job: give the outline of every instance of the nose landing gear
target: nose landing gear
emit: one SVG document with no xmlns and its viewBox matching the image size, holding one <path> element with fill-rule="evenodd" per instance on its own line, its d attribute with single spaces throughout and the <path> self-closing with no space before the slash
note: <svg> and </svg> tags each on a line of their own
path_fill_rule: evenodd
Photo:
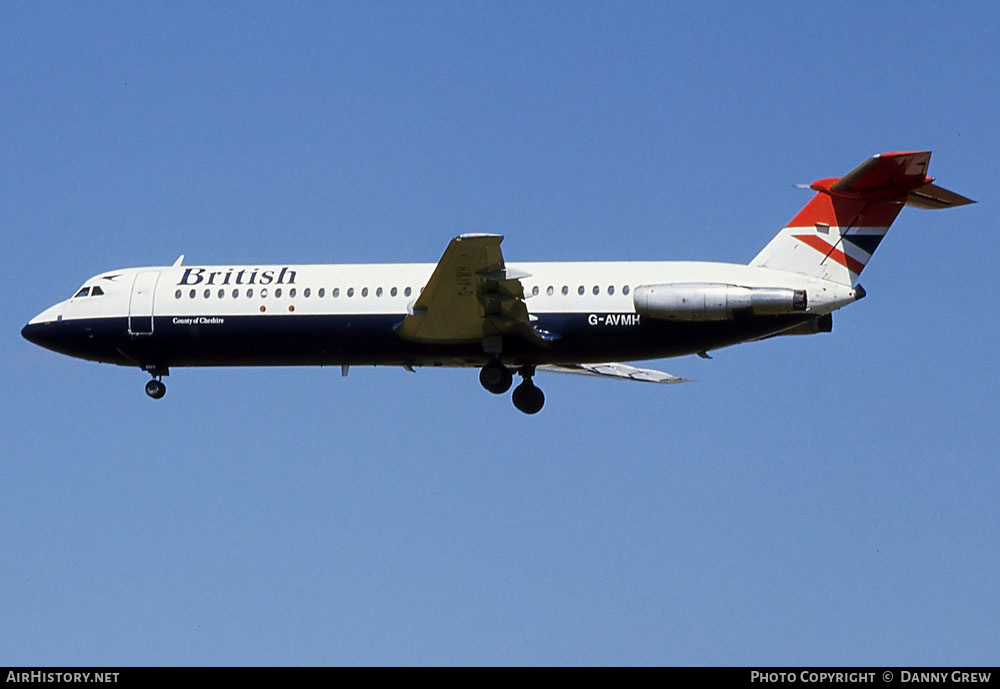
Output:
<svg viewBox="0 0 1000 689">
<path fill-rule="evenodd" d="M 142 368 L 154 378 L 145 384 L 145 391 L 148 396 L 153 399 L 162 399 L 166 393 L 166 387 L 160 377 L 169 375 L 169 371 L 165 366 L 150 365 L 146 365 Z"/>
<path fill-rule="evenodd" d="M 145 391 L 148 396 L 154 399 L 161 399 L 166 393 L 166 387 L 164 383 L 158 379 L 152 379 L 145 384 Z"/>
</svg>

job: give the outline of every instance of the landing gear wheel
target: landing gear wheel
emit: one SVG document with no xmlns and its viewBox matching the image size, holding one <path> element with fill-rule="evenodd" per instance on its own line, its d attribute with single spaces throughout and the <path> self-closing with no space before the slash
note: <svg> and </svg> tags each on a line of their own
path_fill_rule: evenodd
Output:
<svg viewBox="0 0 1000 689">
<path fill-rule="evenodd" d="M 508 369 L 498 362 L 491 362 L 482 368 L 480 374 L 480 382 L 485 389 L 494 394 L 503 394 L 511 387 L 513 379 L 513 375 Z"/>
<path fill-rule="evenodd" d="M 148 396 L 154 399 L 161 399 L 166 393 L 166 388 L 165 384 L 158 380 L 154 379 L 147 382 L 145 386 L 145 391 Z"/>
<path fill-rule="evenodd" d="M 535 414 L 541 410 L 544 404 L 545 399 L 542 390 L 534 385 L 529 378 L 515 388 L 512 397 L 513 404 L 517 409 L 526 414 Z"/>
</svg>

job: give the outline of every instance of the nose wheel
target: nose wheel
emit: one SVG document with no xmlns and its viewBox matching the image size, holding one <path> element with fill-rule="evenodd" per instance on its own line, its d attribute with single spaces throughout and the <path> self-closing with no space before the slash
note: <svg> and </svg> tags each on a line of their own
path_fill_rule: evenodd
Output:
<svg viewBox="0 0 1000 689">
<path fill-rule="evenodd" d="M 148 396 L 153 399 L 161 399 L 166 393 L 166 387 L 164 383 L 158 379 L 154 379 L 147 382 L 145 386 L 145 391 Z"/>
<path fill-rule="evenodd" d="M 166 395 L 166 387 L 160 378 L 169 375 L 169 370 L 166 366 L 158 364 L 145 364 L 141 368 L 152 376 L 152 380 L 148 381 L 145 386 L 145 391 L 148 396 L 153 399 L 160 399 Z"/>
</svg>

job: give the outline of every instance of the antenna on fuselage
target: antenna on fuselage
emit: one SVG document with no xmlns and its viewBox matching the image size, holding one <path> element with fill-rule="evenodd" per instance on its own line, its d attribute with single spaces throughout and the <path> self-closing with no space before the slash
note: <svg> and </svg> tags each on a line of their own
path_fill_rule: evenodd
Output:
<svg viewBox="0 0 1000 689">
<path fill-rule="evenodd" d="M 182 253 L 175 261 L 172 265 L 172 267 L 178 267 L 183 265 L 184 257 Z"/>
</svg>

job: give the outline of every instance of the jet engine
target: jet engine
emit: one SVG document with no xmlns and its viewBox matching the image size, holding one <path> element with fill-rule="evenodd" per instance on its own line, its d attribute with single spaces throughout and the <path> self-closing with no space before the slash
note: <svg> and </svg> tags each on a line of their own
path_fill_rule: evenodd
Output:
<svg viewBox="0 0 1000 689">
<path fill-rule="evenodd" d="M 650 318 L 683 321 L 719 321 L 746 315 L 778 315 L 804 312 L 807 307 L 806 291 L 786 288 L 743 287 L 736 285 L 717 283 L 677 283 L 675 284 L 645 285 L 634 289 L 634 304 L 637 313 Z"/>
</svg>

